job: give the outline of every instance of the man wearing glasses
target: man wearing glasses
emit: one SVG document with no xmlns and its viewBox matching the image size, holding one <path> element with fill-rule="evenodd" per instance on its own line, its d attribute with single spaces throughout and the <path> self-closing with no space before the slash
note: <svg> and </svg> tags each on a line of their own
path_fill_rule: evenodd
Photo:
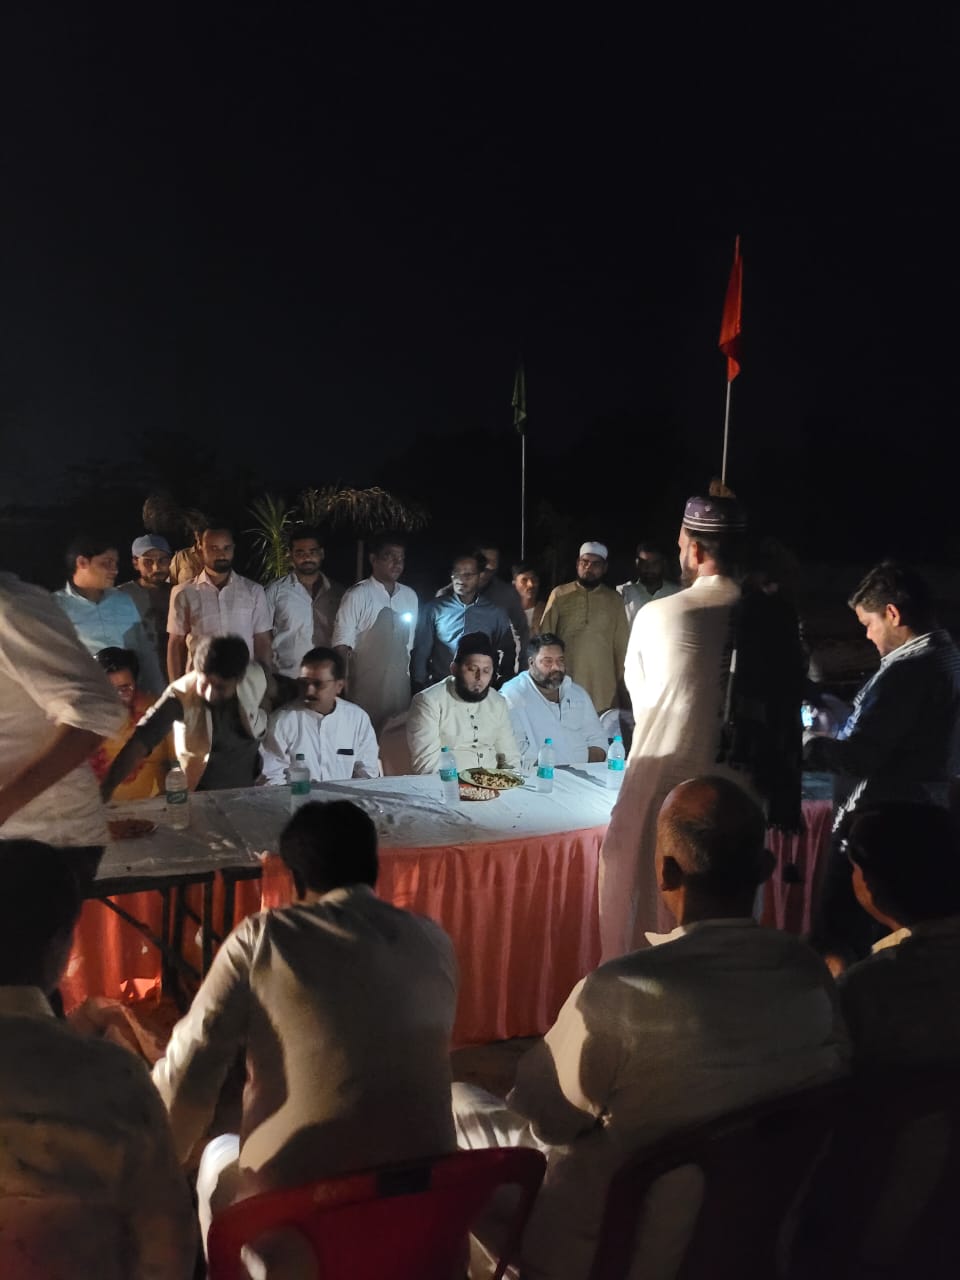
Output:
<svg viewBox="0 0 960 1280">
<path fill-rule="evenodd" d="M 412 661 L 413 683 L 418 690 L 446 679 L 460 641 L 464 635 L 482 633 L 488 637 L 496 655 L 495 684 L 512 677 L 516 669 L 517 653 L 513 629 L 507 612 L 481 592 L 481 577 L 487 562 L 478 550 L 456 556 L 452 562 L 450 591 L 438 595 L 420 610 Z"/>
<path fill-rule="evenodd" d="M 360 706 L 340 698 L 344 685 L 344 662 L 334 649 L 316 647 L 302 658 L 298 683 L 300 692 L 297 702 L 272 713 L 263 745 L 262 771 L 268 783 L 282 785 L 287 779 L 286 771 L 300 754 L 313 781 L 331 781 L 379 776 L 379 748 L 370 718 Z"/>
</svg>

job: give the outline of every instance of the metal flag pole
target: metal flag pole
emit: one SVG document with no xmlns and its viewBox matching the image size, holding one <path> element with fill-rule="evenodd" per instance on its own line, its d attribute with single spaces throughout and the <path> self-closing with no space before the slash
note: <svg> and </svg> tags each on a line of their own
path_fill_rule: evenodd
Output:
<svg viewBox="0 0 960 1280">
<path fill-rule="evenodd" d="M 740 373 L 740 344 L 742 328 L 742 264 L 739 235 L 737 235 L 734 248 L 734 258 L 725 295 L 721 326 L 719 346 L 726 358 L 727 370 L 727 379 L 721 476 L 721 485 L 726 486 L 732 382 Z"/>
<path fill-rule="evenodd" d="M 521 561 L 525 561 L 526 557 L 526 474 L 527 440 L 525 431 L 521 437 L 521 524 L 520 555 Z"/>
<path fill-rule="evenodd" d="M 723 447 L 722 457 L 721 480 L 722 485 L 726 485 L 730 415 L 732 380 L 727 380 L 724 422 Z"/>
</svg>

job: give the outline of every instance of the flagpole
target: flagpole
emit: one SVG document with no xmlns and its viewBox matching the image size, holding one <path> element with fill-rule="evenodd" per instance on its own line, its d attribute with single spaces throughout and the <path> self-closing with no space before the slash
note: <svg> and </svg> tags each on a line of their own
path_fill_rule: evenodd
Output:
<svg viewBox="0 0 960 1280">
<path fill-rule="evenodd" d="M 526 557 L 526 461 L 527 447 L 526 432 L 521 436 L 521 524 L 520 557 L 523 562 Z"/>
<path fill-rule="evenodd" d="M 721 478 L 721 482 L 724 486 L 726 482 L 728 451 L 729 429 L 731 398 L 732 380 L 727 380 L 725 408 Z"/>
</svg>

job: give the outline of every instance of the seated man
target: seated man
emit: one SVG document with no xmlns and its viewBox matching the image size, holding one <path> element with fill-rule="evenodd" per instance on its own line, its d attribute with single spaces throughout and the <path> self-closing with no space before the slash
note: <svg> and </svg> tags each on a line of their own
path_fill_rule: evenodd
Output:
<svg viewBox="0 0 960 1280">
<path fill-rule="evenodd" d="M 661 894 L 679 925 L 669 936 L 648 935 L 658 944 L 604 964 L 575 987 L 547 1036 L 521 1060 L 508 1106 L 472 1086 L 455 1085 L 454 1104 L 460 1146 L 537 1145 L 548 1155 L 547 1175 L 523 1238 L 523 1276 L 568 1280 L 588 1274 L 610 1176 L 630 1155 L 674 1131 L 755 1102 L 818 1084 L 845 1070 L 849 1049 L 830 978 L 820 959 L 800 939 L 758 926 L 750 916 L 756 891 L 772 870 L 773 858 L 764 848 L 765 824 L 761 810 L 737 785 L 720 777 L 688 780 L 670 792 L 659 814 L 656 871 Z M 672 1180 L 656 1187 L 644 1218 L 641 1245 L 649 1280 L 673 1275 L 691 1223 L 689 1183 L 678 1184 Z"/>
<path fill-rule="evenodd" d="M 102 785 L 112 763 L 126 744 L 141 719 L 157 699 L 138 688 L 139 662 L 134 651 L 109 646 L 94 655 L 127 711 L 127 724 L 114 736 L 104 741 L 91 757 L 91 764 L 98 780 Z M 120 802 L 153 797 L 163 792 L 166 774 L 174 758 L 172 737 L 168 734 L 150 753 L 135 765 L 130 775 L 119 782 L 112 797 Z"/>
<path fill-rule="evenodd" d="M 501 695 L 491 688 L 495 658 L 490 640 L 483 632 L 462 637 L 447 679 L 415 695 L 407 719 L 407 735 L 414 774 L 432 773 L 439 768 L 442 747 L 452 748 L 460 769 L 475 767 L 519 769 L 520 755 L 510 723 L 508 707 Z"/>
<path fill-rule="evenodd" d="M 198 1179 L 201 1225 L 205 1237 L 212 1211 L 252 1193 L 391 1162 L 441 1154 L 455 1148 L 450 1102 L 450 1039 L 458 992 L 453 946 L 438 925 L 382 901 L 373 894 L 378 872 L 377 835 L 371 818 L 347 801 L 305 804 L 280 836 L 280 855 L 294 875 L 298 904 L 247 917 L 222 946 L 188 1013 L 175 1027 L 165 1056 L 152 1073 L 170 1114 L 177 1149 L 183 1161 L 208 1132 L 224 1079 L 239 1050 L 247 1061 L 240 1135 L 223 1135 L 206 1146 Z"/>
<path fill-rule="evenodd" d="M 118 784 L 173 730 L 176 756 L 191 790 L 215 790 L 252 786 L 260 775 L 259 745 L 267 727 L 266 677 L 259 663 L 250 661 L 246 642 L 239 636 L 206 637 L 198 641 L 194 654 L 195 669 L 173 682 L 141 719 L 127 744 L 114 760 L 100 789 L 104 800 L 109 800 Z"/>
<path fill-rule="evenodd" d="M 534 760 L 545 739 L 551 736 L 558 766 L 591 761 L 603 761 L 606 757 L 607 739 L 589 694 L 565 674 L 564 642 L 551 632 L 533 636 L 528 645 L 528 669 L 504 684 L 500 692 L 509 705 L 511 723 L 522 757 Z"/>
<path fill-rule="evenodd" d="M 874 946 L 872 955 L 849 968 L 839 979 L 841 1003 L 853 1040 L 855 1063 L 865 1069 L 934 1065 L 948 1061 L 960 1062 L 960 857 L 960 842 L 954 820 L 944 808 L 905 803 L 871 807 L 855 816 L 847 842 L 847 853 L 853 865 L 853 887 L 860 905 L 893 932 Z"/>
<path fill-rule="evenodd" d="M 69 855 L 28 839 L 0 841 L 5 884 L 0 900 L 0 1234 L 7 1275 L 96 1276 L 104 1280 L 187 1280 L 193 1273 L 196 1229 L 186 1181 L 178 1167 L 165 1111 L 139 1059 L 123 1047 L 79 1035 L 55 1016 L 48 1001 L 66 966 L 81 902 Z M 19 1251 L 19 1265 L 13 1270 L 13 1252 Z"/>
<path fill-rule="evenodd" d="M 298 701 L 275 712 L 270 716 L 263 746 L 263 774 L 269 783 L 281 784 L 286 781 L 286 770 L 300 753 L 313 781 L 379 777 L 379 745 L 369 717 L 362 707 L 342 699 L 345 673 L 343 658 L 333 649 L 317 647 L 304 654 L 300 668 Z"/>
</svg>

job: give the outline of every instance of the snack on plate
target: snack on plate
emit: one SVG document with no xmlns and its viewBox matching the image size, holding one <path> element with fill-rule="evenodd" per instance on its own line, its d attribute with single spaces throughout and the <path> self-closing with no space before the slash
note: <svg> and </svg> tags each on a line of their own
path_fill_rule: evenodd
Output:
<svg viewBox="0 0 960 1280">
<path fill-rule="evenodd" d="M 524 786 L 524 779 L 506 770 L 493 770 L 480 767 L 475 767 L 461 772 L 460 777 L 466 783 L 480 787 L 501 791 Z"/>
<path fill-rule="evenodd" d="M 108 820 L 108 827 L 111 840 L 116 841 L 138 838 L 153 833 L 156 829 L 156 824 L 149 820 L 134 818 L 119 818 Z"/>
<path fill-rule="evenodd" d="M 461 781 L 459 784 L 460 797 L 461 801 L 473 801 L 490 800 L 498 798 L 499 794 L 499 790 L 491 788 L 479 786 Z"/>
</svg>

